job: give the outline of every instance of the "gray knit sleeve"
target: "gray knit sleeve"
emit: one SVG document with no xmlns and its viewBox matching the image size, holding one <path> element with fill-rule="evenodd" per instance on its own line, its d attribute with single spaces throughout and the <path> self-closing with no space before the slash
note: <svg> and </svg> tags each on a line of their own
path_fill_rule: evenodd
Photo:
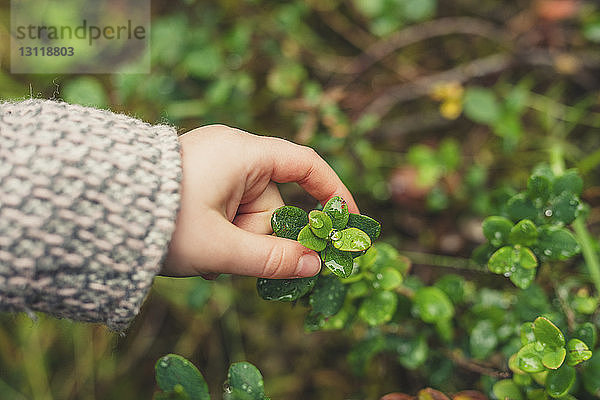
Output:
<svg viewBox="0 0 600 400">
<path fill-rule="evenodd" d="M 179 185 L 181 174 L 179 144 L 175 130 L 168 126 L 153 126 L 130 117 L 96 109 L 47 100 L 30 100 L 16 103 L 0 103 L 0 311 L 42 311 L 53 315 L 77 320 L 104 323 L 114 330 L 124 330 L 137 313 L 165 255 L 174 227 L 179 204 Z"/>
</svg>

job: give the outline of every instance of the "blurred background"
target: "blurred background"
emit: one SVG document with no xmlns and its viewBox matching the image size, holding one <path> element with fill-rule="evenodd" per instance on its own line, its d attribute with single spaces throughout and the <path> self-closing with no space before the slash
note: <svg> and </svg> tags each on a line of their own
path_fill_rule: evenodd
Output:
<svg viewBox="0 0 600 400">
<path fill-rule="evenodd" d="M 594 233 L 600 228 L 600 6 L 596 0 L 432 0 L 152 1 L 151 74 L 57 75 L 13 75 L 6 60 L 9 46 L 9 1 L 0 0 L 0 95 L 1 99 L 52 98 L 124 112 L 149 122 L 173 124 L 182 132 L 207 123 L 225 123 L 257 134 L 278 136 L 313 147 L 329 162 L 354 194 L 361 211 L 383 222 L 382 240 L 391 244 L 414 263 L 411 272 L 427 283 L 447 270 L 500 289 L 512 286 L 499 277 L 467 269 L 472 250 L 484 240 L 480 230 L 481 220 L 524 185 L 531 169 L 536 163 L 564 160 L 567 167 L 578 167 L 587 185 L 583 197 L 592 207 L 589 222 Z M 127 335 L 114 334 L 102 326 L 59 320 L 40 315 L 35 322 L 25 315 L 0 315 L 0 399 L 150 399 L 154 390 L 154 362 L 165 353 L 179 353 L 197 364 L 218 399 L 229 363 L 244 359 L 256 364 L 265 377 L 266 392 L 274 399 L 374 399 L 390 391 L 412 392 L 429 385 L 451 391 L 480 388 L 479 374 L 456 365 L 434 361 L 448 357 L 433 354 L 425 365 L 410 370 L 383 356 L 376 358 L 358 379 L 345 360 L 356 331 L 306 333 L 303 326 L 304 307 L 263 301 L 256 294 L 254 278 L 224 276 L 215 281 L 157 278 L 152 292 Z M 316 204 L 294 184 L 280 187 L 286 202 L 308 209 Z"/>
</svg>

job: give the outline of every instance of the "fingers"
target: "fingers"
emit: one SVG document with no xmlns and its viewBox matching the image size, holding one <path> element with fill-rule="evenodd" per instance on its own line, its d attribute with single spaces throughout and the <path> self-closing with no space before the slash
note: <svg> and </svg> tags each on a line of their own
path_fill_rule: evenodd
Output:
<svg viewBox="0 0 600 400">
<path fill-rule="evenodd" d="M 342 197 L 347 201 L 350 212 L 360 212 L 351 194 L 332 168 L 311 148 L 298 145 L 282 139 L 266 137 L 261 137 L 265 142 L 265 150 L 261 155 L 265 163 L 268 159 L 272 164 L 272 180 L 279 183 L 296 182 L 315 198 L 323 204 L 332 197 L 337 195 Z"/>
<path fill-rule="evenodd" d="M 198 266 L 201 270 L 269 278 L 292 278 L 314 276 L 320 270 L 321 264 L 319 256 L 313 251 L 304 247 L 295 241 L 267 235 L 263 235 L 245 231 L 233 225 L 223 218 L 215 215 L 215 220 L 211 221 L 213 228 L 212 248 L 208 250 L 209 255 L 208 265 Z"/>
<path fill-rule="evenodd" d="M 262 194 L 254 200 L 246 204 L 240 205 L 236 216 L 232 223 L 244 230 L 260 234 L 269 234 L 273 232 L 270 224 L 271 216 L 274 210 L 284 205 L 284 204 L 276 184 L 274 182 L 270 182 Z"/>
</svg>

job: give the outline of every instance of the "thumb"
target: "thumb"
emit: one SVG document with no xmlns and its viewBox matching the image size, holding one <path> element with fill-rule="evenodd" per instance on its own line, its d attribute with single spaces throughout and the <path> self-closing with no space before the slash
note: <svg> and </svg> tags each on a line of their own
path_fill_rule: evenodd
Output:
<svg viewBox="0 0 600 400">
<path fill-rule="evenodd" d="M 217 272 L 277 279 L 307 277 L 316 275 L 321 267 L 321 260 L 317 253 L 292 240 L 254 233 L 246 231 L 232 224 L 223 218 L 218 229 L 226 240 L 220 241 L 221 245 L 215 251 L 221 255 L 214 255 L 222 261 L 222 265 L 216 267 L 220 270 Z"/>
</svg>

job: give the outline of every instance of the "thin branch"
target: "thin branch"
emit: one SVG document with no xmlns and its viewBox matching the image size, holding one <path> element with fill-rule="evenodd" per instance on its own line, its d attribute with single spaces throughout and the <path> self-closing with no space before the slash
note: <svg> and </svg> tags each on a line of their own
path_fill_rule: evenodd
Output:
<svg viewBox="0 0 600 400">
<path fill-rule="evenodd" d="M 507 371 L 498 370 L 489 365 L 478 362 L 474 360 L 469 359 L 464 356 L 460 350 L 445 350 L 444 353 L 457 365 L 473 372 L 497 378 L 509 378 L 511 375 L 511 373 Z"/>
<path fill-rule="evenodd" d="M 414 263 L 418 264 L 458 269 L 469 270 L 485 273 L 490 273 L 488 269 L 483 267 L 471 260 L 466 258 L 432 254 L 412 251 L 404 250 L 400 250 L 401 254 L 406 256 L 411 259 Z"/>
<path fill-rule="evenodd" d="M 501 72 L 510 66 L 513 58 L 507 54 L 495 54 L 490 56 L 484 57 L 442 72 L 437 73 L 417 79 L 415 81 L 394 86 L 388 89 L 383 95 L 378 97 L 369 105 L 365 109 L 365 114 L 373 114 L 383 118 L 395 105 L 399 103 L 416 99 L 429 94 L 436 85 L 443 82 L 456 82 L 463 83 L 471 79 Z"/>
<path fill-rule="evenodd" d="M 449 17 L 447 18 L 442 18 L 411 26 L 397 32 L 388 38 L 377 42 L 367 48 L 365 52 L 344 68 L 339 72 L 349 74 L 360 74 L 382 59 L 401 48 L 429 39 L 436 37 L 455 34 L 472 35 L 479 36 L 502 43 L 508 42 L 506 32 L 493 24 L 479 19 L 468 17 Z"/>
</svg>

